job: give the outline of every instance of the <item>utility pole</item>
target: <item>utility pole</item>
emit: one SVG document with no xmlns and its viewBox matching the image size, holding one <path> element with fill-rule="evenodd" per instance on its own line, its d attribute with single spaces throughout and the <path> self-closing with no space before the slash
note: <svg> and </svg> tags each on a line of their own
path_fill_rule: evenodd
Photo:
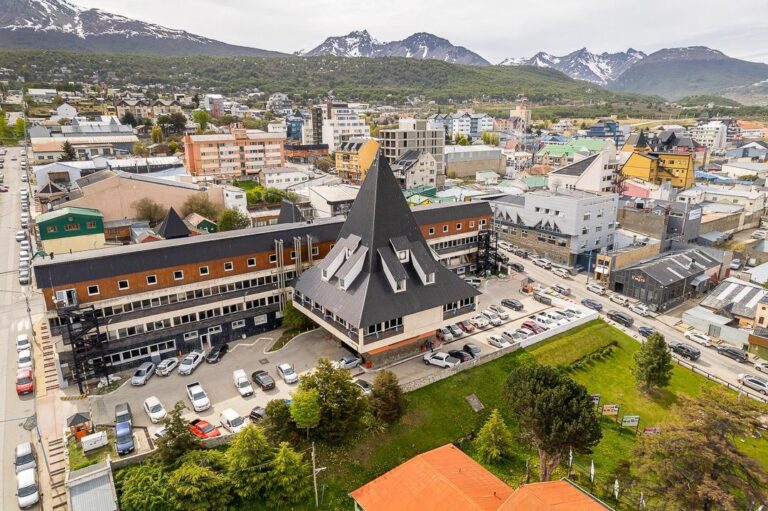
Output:
<svg viewBox="0 0 768 511">
<path fill-rule="evenodd" d="M 322 471 L 326 469 L 326 467 L 322 467 L 318 468 L 316 466 L 315 447 L 315 443 L 312 441 L 312 451 L 311 455 L 312 459 L 312 464 L 313 482 L 315 499 L 316 507 L 319 507 L 319 499 L 317 481 L 317 474 Z"/>
</svg>

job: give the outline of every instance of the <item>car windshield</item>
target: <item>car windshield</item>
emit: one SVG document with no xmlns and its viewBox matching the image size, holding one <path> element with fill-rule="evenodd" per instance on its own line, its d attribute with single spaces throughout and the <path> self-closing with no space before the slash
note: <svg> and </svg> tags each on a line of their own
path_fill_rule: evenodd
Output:
<svg viewBox="0 0 768 511">
<path fill-rule="evenodd" d="M 214 426 L 212 424 L 208 423 L 207 423 L 200 428 L 203 432 L 207 434 L 213 431 L 214 430 Z"/>
<path fill-rule="evenodd" d="M 140 369 L 136 371 L 134 375 L 136 377 L 141 377 L 145 375 L 146 374 L 144 370 L 142 369 Z"/>
<path fill-rule="evenodd" d="M 294 374 L 293 368 L 289 367 L 285 367 L 284 366 L 283 371 L 284 374 L 289 376 Z"/>
<path fill-rule="evenodd" d="M 23 356 L 25 357 L 20 357 L 19 360 L 20 363 L 26 363 L 30 361 L 30 357 L 28 356 Z"/>
<path fill-rule="evenodd" d="M 244 420 L 242 417 L 238 416 L 237 417 L 231 420 L 230 423 L 232 427 L 238 427 L 244 424 Z"/>
<path fill-rule="evenodd" d="M 17 457 L 16 462 L 17 465 L 23 465 L 31 462 L 34 461 L 34 457 L 32 453 L 31 452 Z"/>
<path fill-rule="evenodd" d="M 35 484 L 31 484 L 31 485 L 20 488 L 19 487 L 18 493 L 19 497 L 24 497 L 29 496 L 34 494 L 38 492 L 37 485 Z"/>
<path fill-rule="evenodd" d="M 204 392 L 198 392 L 193 394 L 193 400 L 195 400 L 204 399 L 206 396 Z"/>
<path fill-rule="evenodd" d="M 246 379 L 241 379 L 239 380 L 238 381 L 238 387 L 243 388 L 250 386 Z"/>
<path fill-rule="evenodd" d="M 181 365 L 191 365 L 192 363 L 192 359 L 188 358 L 185 358 L 181 363 Z"/>
<path fill-rule="evenodd" d="M 30 377 L 22 377 L 17 380 L 17 383 L 22 385 L 31 383 L 32 382 L 32 378 Z"/>
<path fill-rule="evenodd" d="M 150 406 L 150 412 L 153 413 L 157 413 L 161 411 L 162 411 L 162 405 L 158 403 L 155 404 Z"/>
</svg>

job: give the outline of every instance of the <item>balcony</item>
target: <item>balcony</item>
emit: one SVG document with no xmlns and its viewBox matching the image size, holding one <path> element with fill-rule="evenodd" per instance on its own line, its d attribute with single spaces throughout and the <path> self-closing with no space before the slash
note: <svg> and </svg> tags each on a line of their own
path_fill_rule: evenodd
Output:
<svg viewBox="0 0 768 511">
<path fill-rule="evenodd" d="M 320 307 L 312 306 L 308 303 L 303 301 L 303 299 L 294 295 L 294 299 L 298 301 L 298 306 L 319 318 L 324 322 L 332 326 L 337 330 L 346 334 L 347 337 L 355 343 L 359 342 L 357 329 L 341 323 L 334 319 L 332 315 L 329 314 Z"/>
</svg>

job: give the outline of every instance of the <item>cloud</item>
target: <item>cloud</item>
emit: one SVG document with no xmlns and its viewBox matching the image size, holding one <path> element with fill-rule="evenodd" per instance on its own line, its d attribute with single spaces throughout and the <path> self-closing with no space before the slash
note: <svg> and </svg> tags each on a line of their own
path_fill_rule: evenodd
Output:
<svg viewBox="0 0 768 511">
<path fill-rule="evenodd" d="M 431 32 L 478 53 L 493 63 L 508 57 L 530 56 L 539 50 L 561 55 L 586 46 L 593 51 L 623 51 L 630 47 L 649 52 L 672 46 L 710 46 L 736 58 L 767 61 L 768 51 L 759 47 L 768 39 L 768 22 L 744 14 L 765 12 L 765 0 L 740 0 L 737 10 L 732 3 L 716 0 L 644 0 L 549 0 L 545 2 L 523 2 L 519 0 L 488 0 L 479 3 L 451 0 L 390 0 L 386 3 L 355 0 L 295 0 L 280 2 L 267 2 L 263 0 L 118 0 L 73 0 L 79 5 L 98 8 L 141 20 L 191 32 L 230 43 L 292 53 L 300 49 L 311 49 L 329 36 L 345 34 L 353 30 L 368 29 L 372 36 L 382 41 L 402 39 L 415 32 Z"/>
</svg>

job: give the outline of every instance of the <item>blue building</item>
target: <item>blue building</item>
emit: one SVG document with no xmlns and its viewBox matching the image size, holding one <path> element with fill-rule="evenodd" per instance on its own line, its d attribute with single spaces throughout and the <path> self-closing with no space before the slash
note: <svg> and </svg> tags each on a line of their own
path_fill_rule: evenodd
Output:
<svg viewBox="0 0 768 511">
<path fill-rule="evenodd" d="M 621 148 L 624 143 L 625 135 L 620 126 L 615 120 L 609 119 L 602 119 L 588 129 L 587 137 L 594 138 L 609 138 L 613 140 L 617 148 Z"/>
<path fill-rule="evenodd" d="M 300 115 L 291 115 L 285 119 L 286 125 L 286 134 L 287 138 L 301 142 L 302 138 L 302 130 L 304 122 L 304 118 Z"/>
</svg>

